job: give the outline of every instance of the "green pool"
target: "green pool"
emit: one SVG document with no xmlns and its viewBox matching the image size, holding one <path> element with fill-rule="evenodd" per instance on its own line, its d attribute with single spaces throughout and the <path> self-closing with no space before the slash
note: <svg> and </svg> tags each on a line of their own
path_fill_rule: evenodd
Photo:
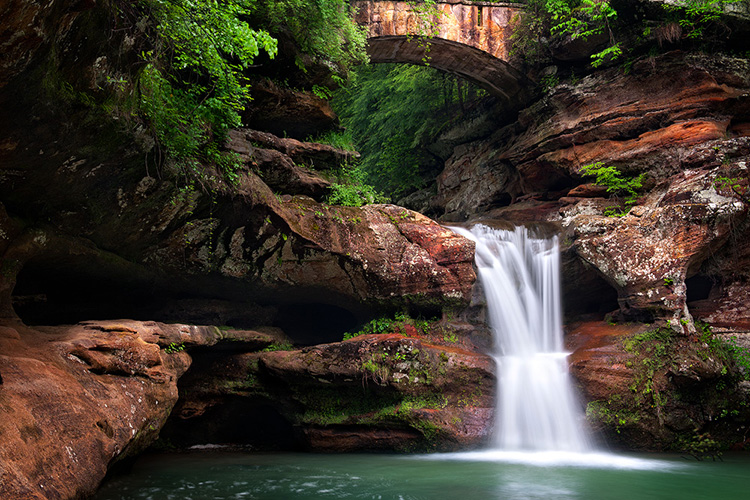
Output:
<svg viewBox="0 0 750 500">
<path fill-rule="evenodd" d="M 138 460 L 129 473 L 109 479 L 94 500 L 151 499 L 156 500 L 283 499 L 375 499 L 390 500 L 571 499 L 634 500 L 657 499 L 750 499 L 750 455 L 727 455 L 722 462 L 701 461 L 677 456 L 522 454 L 488 452 L 425 455 L 257 453 L 201 451 L 181 454 L 148 455 Z"/>
</svg>

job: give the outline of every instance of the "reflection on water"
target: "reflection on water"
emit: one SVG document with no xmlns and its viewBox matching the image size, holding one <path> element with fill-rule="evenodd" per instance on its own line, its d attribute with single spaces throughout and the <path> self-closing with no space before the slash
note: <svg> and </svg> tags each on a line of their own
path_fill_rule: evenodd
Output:
<svg viewBox="0 0 750 500">
<path fill-rule="evenodd" d="M 578 467 L 601 469 L 660 470 L 664 471 L 681 467 L 686 464 L 671 461 L 616 454 L 596 452 L 561 452 L 557 451 L 543 452 L 527 452 L 496 450 L 420 455 L 414 455 L 418 458 L 428 460 L 462 461 L 508 463 L 547 467 L 553 466 Z"/>
<path fill-rule="evenodd" d="M 354 455 L 202 453 L 195 453 L 148 456 L 138 460 L 129 474 L 111 479 L 96 496 L 94 500 L 219 500 L 228 499 L 300 500 L 304 499 L 461 500 L 507 499 L 574 500 L 602 499 L 621 500 L 668 499 L 747 499 L 747 481 L 750 470 L 750 457 L 729 457 L 723 462 L 698 462 L 677 457 L 648 457 L 589 454 L 589 463 L 581 456 L 553 457 L 548 454 L 487 452 L 423 455 Z"/>
</svg>

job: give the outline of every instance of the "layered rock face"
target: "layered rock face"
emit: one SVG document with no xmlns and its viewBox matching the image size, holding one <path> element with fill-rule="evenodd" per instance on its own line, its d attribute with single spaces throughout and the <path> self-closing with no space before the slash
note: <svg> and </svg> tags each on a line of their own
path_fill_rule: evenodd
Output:
<svg viewBox="0 0 750 500">
<path fill-rule="evenodd" d="M 746 355 L 748 324 L 747 294 L 748 166 L 750 159 L 750 70 L 747 60 L 673 52 L 635 62 L 627 73 L 618 68 L 595 73 L 574 83 L 562 83 L 520 114 L 517 122 L 494 132 L 490 137 L 456 146 L 438 180 L 438 200 L 444 208 L 446 220 L 499 218 L 527 223 L 542 221 L 557 224 L 562 235 L 565 296 L 568 310 L 572 369 L 587 403 L 590 422 L 611 441 L 631 448 L 697 451 L 730 445 L 747 446 L 737 429 L 747 424 Z M 643 184 L 632 203 L 626 205 L 623 194 L 594 183 L 582 170 L 590 166 L 615 167 L 625 181 L 643 174 Z M 609 311 L 610 324 L 577 320 L 601 319 Z M 696 319 L 713 325 L 713 335 Z"/>
<path fill-rule="evenodd" d="M 491 358 L 466 349 L 457 339 L 454 326 L 441 322 L 423 326 L 401 325 L 381 334 L 361 335 L 342 342 L 316 345 L 299 350 L 255 350 L 239 347 L 218 355 L 209 352 L 195 353 L 195 366 L 180 383 L 182 397 L 162 434 L 163 439 L 176 447 L 208 442 L 234 442 L 260 449 L 299 449 L 325 451 L 389 450 L 453 450 L 479 445 L 487 440 L 492 410 L 494 378 Z"/>
<path fill-rule="evenodd" d="M 734 178 L 744 185 L 750 144 L 745 126 L 750 120 L 749 82 L 747 60 L 673 53 L 635 63 L 627 75 L 616 69 L 596 73 L 574 84 L 560 84 L 548 96 L 521 113 L 518 122 L 495 132 L 490 138 L 456 147 L 437 183 L 447 220 L 464 218 L 476 213 L 518 220 L 544 220 L 560 222 L 576 254 L 594 268 L 617 290 L 622 314 L 631 318 L 687 318 L 685 280 L 695 274 L 707 257 L 723 245 L 747 214 L 747 204 L 722 184 L 722 179 Z M 596 163 L 617 168 L 625 178 L 645 174 L 645 186 L 634 207 L 621 217 L 606 217 L 605 213 L 623 205 L 621 200 L 588 183 L 580 169 Z"/>
<path fill-rule="evenodd" d="M 282 366 L 310 356 L 301 346 L 333 342 L 375 316 L 402 310 L 437 318 L 470 302 L 474 279 L 472 243 L 419 214 L 396 206 L 338 207 L 323 202 L 331 186 L 330 174 L 352 158 L 351 153 L 248 129 L 232 131 L 226 146 L 244 162 L 235 185 L 213 178 L 196 190 L 183 190 L 168 165 L 160 164 L 153 139 L 119 99 L 134 89 L 110 84 L 131 78 L 143 40 L 106 3 L 78 2 L 73 8 L 56 1 L 42 9 L 17 1 L 4 10 L 3 43 L 22 42 L 21 52 L 3 51 L 0 93 L 0 345 L 0 428 L 4 443 L 0 455 L 0 495 L 4 498 L 74 498 L 92 493 L 111 463 L 145 449 L 156 439 L 178 398 L 178 381 L 196 358 L 192 381 L 213 375 L 200 370 L 207 360 L 257 358 L 253 370 L 237 365 L 227 376 L 247 381 L 256 367 L 274 397 L 241 400 L 239 415 L 263 415 L 264 426 L 283 429 L 274 437 L 314 449 L 325 448 L 326 424 L 301 417 L 301 404 L 284 385 L 315 391 L 329 384 Z M 398 336 L 386 346 L 377 339 L 355 361 L 343 343 L 316 348 L 349 371 L 342 384 L 355 401 L 364 376 L 372 377 L 372 393 L 372 408 L 389 408 L 400 417 L 384 418 L 374 427 L 352 421 L 357 430 L 347 449 L 369 447 L 365 435 L 380 436 L 388 449 L 407 434 L 412 445 L 424 448 L 426 443 L 478 442 L 486 432 L 485 417 L 490 382 L 482 393 L 459 400 L 474 382 L 491 377 L 486 359 L 454 346 Z M 432 369 L 453 375 L 466 364 L 466 377 L 423 382 Z M 279 353 L 258 351 L 295 344 L 300 347 L 281 362 Z M 419 393 L 444 391 L 447 398 L 418 404 Z M 398 373 L 410 378 L 413 370 L 425 374 L 404 383 L 405 392 L 395 385 Z M 368 354 L 384 370 L 377 377 L 365 369 Z M 234 399 L 223 393 L 223 400 L 204 408 L 225 407 Z M 129 320 L 106 321 L 119 317 L 167 321 L 174 324 Z M 329 126 L 334 118 L 324 112 L 319 121 Z M 393 350 L 398 363 L 391 363 L 385 353 Z M 408 369 L 400 367 L 400 356 L 408 357 Z M 182 322 L 223 327 L 186 326 Z M 185 397 L 179 414 L 191 400 Z"/>
<path fill-rule="evenodd" d="M 120 459 L 137 454 L 153 442 L 178 399 L 177 380 L 190 367 L 190 357 L 182 350 L 186 346 L 214 344 L 218 338 L 213 328 L 128 321 L 102 321 L 70 326 L 29 328 L 22 325 L 0 327 L 0 360 L 2 411 L 0 415 L 0 432 L 3 436 L 3 445 L 0 449 L 0 490 L 4 498 L 44 499 L 55 498 L 79 498 L 94 492 L 111 464 Z"/>
</svg>

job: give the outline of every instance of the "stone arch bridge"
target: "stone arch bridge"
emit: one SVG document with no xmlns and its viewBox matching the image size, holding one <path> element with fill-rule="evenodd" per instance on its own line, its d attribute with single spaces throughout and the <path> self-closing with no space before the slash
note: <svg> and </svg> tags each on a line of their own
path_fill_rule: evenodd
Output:
<svg viewBox="0 0 750 500">
<path fill-rule="evenodd" d="M 435 5 L 441 14 L 430 19 L 435 25 L 434 32 L 425 26 L 425 19 L 415 11 L 414 3 L 371 0 L 351 0 L 350 5 L 357 10 L 355 20 L 368 29 L 368 53 L 372 62 L 390 62 L 424 64 L 427 60 L 431 67 L 454 74 L 471 81 L 510 103 L 522 104 L 530 97 L 534 86 L 525 75 L 509 64 L 511 21 L 523 8 L 522 4 L 458 0 L 443 0 Z M 428 44 L 421 43 L 415 39 L 429 33 Z"/>
</svg>

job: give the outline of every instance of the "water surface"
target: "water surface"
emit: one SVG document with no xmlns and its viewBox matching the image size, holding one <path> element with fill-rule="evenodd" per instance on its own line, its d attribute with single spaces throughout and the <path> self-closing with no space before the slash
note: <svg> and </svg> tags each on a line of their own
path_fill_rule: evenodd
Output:
<svg viewBox="0 0 750 500">
<path fill-rule="evenodd" d="M 247 499 L 282 500 L 321 499 L 434 500 L 532 499 L 555 500 L 581 499 L 626 500 L 662 499 L 696 500 L 717 499 L 728 500 L 749 498 L 750 456 L 726 456 L 723 462 L 700 462 L 675 456 L 644 457 L 640 456 L 595 454 L 560 455 L 488 452 L 425 455 L 309 454 L 280 453 L 274 454 L 250 454 L 205 451 L 185 454 L 148 455 L 138 460 L 129 474 L 111 479 L 96 496 L 94 500 L 202 500 Z"/>
</svg>

